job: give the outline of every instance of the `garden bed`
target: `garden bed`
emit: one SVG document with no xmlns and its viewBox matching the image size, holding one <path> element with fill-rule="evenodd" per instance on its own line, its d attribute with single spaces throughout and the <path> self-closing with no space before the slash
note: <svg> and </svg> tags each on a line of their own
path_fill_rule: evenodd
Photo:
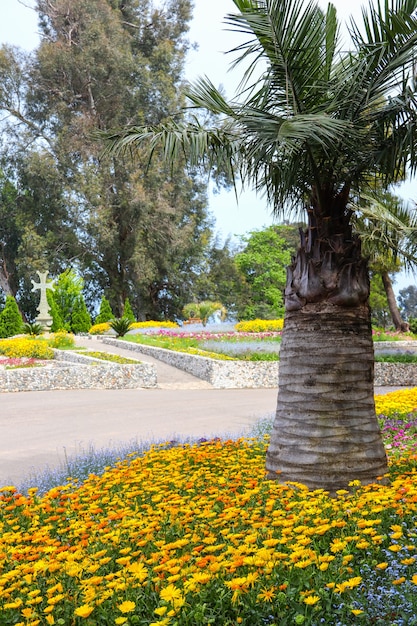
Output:
<svg viewBox="0 0 417 626">
<path fill-rule="evenodd" d="M 121 364 L 105 361 L 72 351 L 55 349 L 55 359 L 44 362 L 40 367 L 30 367 L 11 369 L 0 369 L 0 392 L 37 391 L 75 389 L 121 389 L 154 388 L 157 384 L 156 368 L 152 365 L 144 363 L 130 364 Z"/>
<path fill-rule="evenodd" d="M 278 386 L 279 366 L 279 361 L 253 362 L 228 360 L 224 361 L 175 351 L 106 337 L 101 338 L 103 343 L 145 354 L 191 374 L 208 382 L 215 388 L 273 388 Z M 393 363 L 375 363 L 375 386 L 417 386 L 417 364 Z"/>
</svg>

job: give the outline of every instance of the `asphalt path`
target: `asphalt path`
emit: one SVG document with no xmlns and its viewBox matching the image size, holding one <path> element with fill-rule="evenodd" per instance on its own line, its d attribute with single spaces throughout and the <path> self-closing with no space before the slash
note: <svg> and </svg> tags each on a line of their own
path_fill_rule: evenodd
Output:
<svg viewBox="0 0 417 626">
<path fill-rule="evenodd" d="M 274 413 L 278 389 L 235 389 L 219 390 L 192 376 L 144 355 L 140 355 L 140 360 L 155 363 L 158 373 L 158 388 L 130 390 L 89 390 L 34 391 L 11 393 L 0 393 L 0 485 L 18 484 L 27 476 L 48 467 L 60 466 L 68 455 L 72 455 L 93 446 L 97 449 L 134 440 L 145 442 L 163 441 L 189 437 L 236 436 L 244 433 L 261 418 Z M 80 339 L 76 343 L 98 350 L 133 356 L 132 352 L 114 348 L 96 340 Z M 389 391 L 393 388 L 378 388 L 377 393 Z"/>
</svg>

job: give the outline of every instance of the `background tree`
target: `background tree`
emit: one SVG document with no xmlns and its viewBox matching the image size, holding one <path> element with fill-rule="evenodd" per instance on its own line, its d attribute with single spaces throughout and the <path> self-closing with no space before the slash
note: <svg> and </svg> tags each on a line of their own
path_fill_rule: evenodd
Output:
<svg viewBox="0 0 417 626">
<path fill-rule="evenodd" d="M 373 194 L 364 198 L 365 204 L 354 219 L 354 225 L 361 238 L 364 252 L 369 258 L 372 271 L 380 275 L 391 317 L 396 330 L 403 332 L 408 332 L 408 323 L 402 319 L 397 303 L 393 287 L 392 275 L 399 272 L 401 268 L 414 269 L 417 265 L 417 214 L 391 193 L 378 190 Z"/>
<path fill-rule="evenodd" d="M 399 304 L 401 308 L 402 313 L 408 321 L 411 318 L 417 318 L 417 287 L 414 285 L 409 285 L 408 287 L 400 290 L 398 298 Z"/>
<path fill-rule="evenodd" d="M 205 188 L 194 171 L 186 174 L 181 160 L 171 169 L 160 164 L 147 168 L 147 161 L 138 154 L 136 163 L 102 156 L 100 143 L 93 139 L 94 131 L 128 123 L 157 123 L 182 106 L 182 73 L 188 45 L 186 35 L 191 14 L 191 0 L 170 0 L 162 10 L 146 0 L 116 3 L 111 0 L 36 0 L 42 42 L 32 56 L 7 46 L 0 51 L 0 106 L 10 121 L 2 127 L 9 140 L 2 149 L 11 164 L 21 200 L 19 207 L 25 229 L 16 249 L 17 258 L 24 260 L 18 268 L 19 285 L 25 273 L 26 259 L 33 274 L 38 259 L 55 274 L 70 265 L 83 273 L 93 301 L 104 291 L 117 315 L 121 315 L 127 296 L 142 318 L 174 316 L 189 298 L 190 281 L 186 274 L 198 265 L 212 223 L 207 219 Z"/>
<path fill-rule="evenodd" d="M 413 77 L 417 39 L 416 0 L 391 0 L 364 8 L 362 30 L 351 20 L 349 45 L 341 48 L 336 10 L 330 3 L 324 12 L 316 3 L 299 0 L 233 0 L 239 12 L 227 16 L 227 26 L 244 34 L 246 39 L 235 51 L 240 55 L 234 64 L 246 63 L 239 91 L 230 103 L 207 79 L 201 79 L 187 92 L 193 105 L 220 117 L 217 125 L 205 126 L 196 119 L 185 127 L 176 121 L 154 127 L 129 128 L 109 136 L 109 149 L 120 153 L 128 147 L 148 145 L 151 151 L 163 145 L 167 159 L 185 151 L 192 165 L 207 160 L 233 176 L 234 172 L 265 194 L 278 215 L 290 205 L 305 212 L 308 222 L 297 253 L 288 270 L 285 292 L 286 315 L 281 348 L 277 414 L 267 455 L 268 476 L 335 491 L 355 479 L 370 483 L 387 472 L 386 456 L 375 413 L 373 394 L 373 347 L 370 321 L 368 264 L 362 254 L 360 238 L 352 232 L 352 206 L 375 179 L 387 186 L 400 180 L 408 165 L 413 174 L 417 166 L 414 156 L 417 118 Z"/>
<path fill-rule="evenodd" d="M 241 302 L 238 311 L 238 319 L 277 319 L 283 317 L 284 311 L 284 291 L 286 279 L 286 268 L 291 259 L 291 253 L 284 238 L 280 236 L 279 229 L 275 225 L 260 231 L 252 231 L 247 237 L 242 237 L 242 241 L 246 246 L 236 255 L 235 260 L 237 266 L 244 278 L 244 286 L 245 302 Z"/>
<path fill-rule="evenodd" d="M 370 303 L 372 324 L 378 327 L 387 328 L 392 322 L 386 293 L 381 274 L 375 271 L 370 271 Z"/>
</svg>

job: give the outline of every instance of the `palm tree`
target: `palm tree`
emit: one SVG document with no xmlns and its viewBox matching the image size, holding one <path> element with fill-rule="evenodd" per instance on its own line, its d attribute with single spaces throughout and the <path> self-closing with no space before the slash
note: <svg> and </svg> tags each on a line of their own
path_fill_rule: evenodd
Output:
<svg viewBox="0 0 417 626">
<path fill-rule="evenodd" d="M 373 270 L 380 274 L 386 295 L 392 320 L 396 329 L 401 332 L 408 332 L 409 324 L 403 320 L 397 304 L 390 273 L 396 272 L 402 267 L 413 272 L 417 266 L 417 212 L 415 208 L 411 209 L 392 193 L 379 190 L 374 195 L 364 198 L 365 206 L 358 210 L 354 217 L 355 230 L 360 234 L 364 253 L 368 256 Z"/>
<path fill-rule="evenodd" d="M 219 117 L 216 126 L 206 127 L 195 117 L 186 123 L 173 120 L 157 127 L 129 128 L 107 137 L 109 150 L 134 150 L 136 146 L 149 145 L 150 152 L 171 161 L 184 154 L 191 166 L 203 163 L 232 178 L 236 175 L 265 195 L 277 215 L 292 207 L 305 210 L 308 226 L 301 234 L 299 251 L 288 269 L 285 296 L 286 313 L 281 352 L 277 412 L 266 461 L 268 476 L 283 481 L 294 481 L 333 492 L 355 480 L 370 483 L 387 473 L 386 457 L 375 413 L 373 393 L 373 348 L 370 320 L 368 267 L 361 250 L 360 238 L 352 232 L 352 206 L 375 175 L 385 186 L 400 179 L 407 166 L 415 170 L 416 114 L 413 79 L 414 57 L 417 41 L 417 0 L 388 0 L 371 3 L 363 13 L 363 29 L 350 22 L 351 49 L 342 51 L 336 10 L 331 3 L 325 12 L 314 1 L 292 0 L 233 0 L 239 12 L 226 17 L 227 26 L 244 34 L 247 40 L 234 51 L 240 55 L 234 64 L 245 63 L 242 81 L 235 98 L 229 103 L 207 78 L 202 78 L 187 92 L 193 106 Z"/>
</svg>

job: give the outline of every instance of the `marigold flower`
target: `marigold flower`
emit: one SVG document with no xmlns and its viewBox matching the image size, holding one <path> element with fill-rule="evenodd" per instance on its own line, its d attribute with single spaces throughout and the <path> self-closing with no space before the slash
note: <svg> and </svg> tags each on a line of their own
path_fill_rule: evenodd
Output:
<svg viewBox="0 0 417 626">
<path fill-rule="evenodd" d="M 135 608 L 136 605 L 135 602 L 129 601 L 125 601 L 118 605 L 117 604 L 117 608 L 123 613 L 127 613 L 132 612 Z"/>
<path fill-rule="evenodd" d="M 78 607 L 75 609 L 74 614 L 78 617 L 85 618 L 89 617 L 94 610 L 94 607 L 85 604 Z"/>
<path fill-rule="evenodd" d="M 320 596 L 310 595 L 306 597 L 303 600 L 304 603 L 311 606 L 317 604 L 320 600 Z"/>
</svg>

